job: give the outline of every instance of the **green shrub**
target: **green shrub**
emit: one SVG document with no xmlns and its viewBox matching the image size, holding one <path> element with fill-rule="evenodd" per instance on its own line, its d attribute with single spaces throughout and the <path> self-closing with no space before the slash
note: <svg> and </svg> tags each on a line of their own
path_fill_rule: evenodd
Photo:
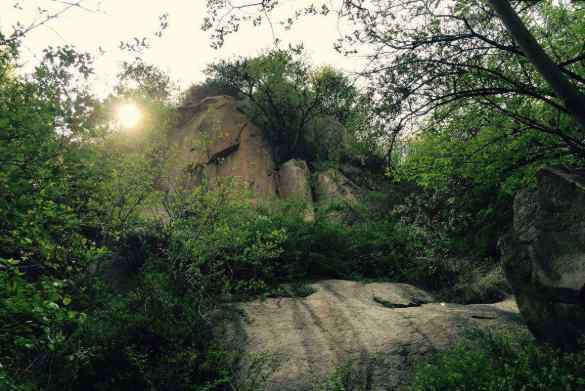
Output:
<svg viewBox="0 0 585 391">
<path fill-rule="evenodd" d="M 318 382 L 312 389 L 314 391 L 366 391 L 372 388 L 370 382 L 371 382 L 369 370 L 370 370 L 369 365 L 365 372 L 359 368 L 355 361 L 351 360 L 335 368 L 333 372 L 324 380 Z M 374 360 L 371 358 L 367 358 L 367 360 Z"/>
<path fill-rule="evenodd" d="M 442 264 L 432 251 L 436 251 L 428 244 L 433 240 L 428 234 L 387 216 L 377 216 L 366 208 L 360 208 L 341 205 L 333 206 L 340 215 L 351 215 L 350 222 L 343 218 L 318 216 L 314 223 L 304 222 L 304 205 L 292 202 L 273 210 L 261 222 L 273 228 L 263 227 L 267 230 L 279 230 L 285 233 L 285 239 L 281 244 L 283 250 L 278 259 L 278 270 L 277 281 L 288 281 L 298 279 L 337 278 L 366 278 L 419 283 L 440 283 L 445 276 Z M 319 212 L 329 215 L 331 210 Z"/>
<path fill-rule="evenodd" d="M 334 207 L 340 216 L 351 215 L 350 219 L 320 216 L 313 222 L 305 221 L 306 205 L 296 200 L 252 207 L 245 194 L 240 193 L 234 184 L 218 181 L 195 188 L 186 188 L 167 195 L 166 203 L 171 221 L 165 228 L 169 242 L 166 254 L 178 281 L 211 298 L 271 292 L 278 284 L 322 278 L 369 278 L 420 283 L 439 284 L 445 281 L 447 271 L 436 255 L 436 248 L 429 245 L 435 239 L 425 231 L 405 224 L 394 218 L 370 212 L 367 207 L 340 205 Z M 330 209 L 318 213 L 329 214 Z"/>
<path fill-rule="evenodd" d="M 532 391 L 536 390 L 561 391 L 581 390 L 585 388 L 585 353 L 565 354 L 547 347 L 539 347 L 525 334 L 514 333 L 500 334 L 481 332 L 473 332 L 470 338 L 444 353 L 439 354 L 434 361 L 422 365 L 416 370 L 411 391 L 515 391 L 519 390 Z"/>
<path fill-rule="evenodd" d="M 446 266 L 452 273 L 453 277 L 450 284 L 447 284 L 439 289 L 435 296 L 441 301 L 466 304 L 479 303 L 493 303 L 501 301 L 512 294 L 511 289 L 505 277 L 503 266 L 498 262 L 494 262 L 494 259 L 489 258 L 483 259 L 456 258 L 446 260 Z"/>
<path fill-rule="evenodd" d="M 278 260 L 283 251 L 281 244 L 286 238 L 285 231 L 271 224 L 270 216 L 256 212 L 247 196 L 239 191 L 235 183 L 218 180 L 213 183 L 202 185 L 196 188 L 175 186 L 175 192 L 167 194 L 165 204 L 171 221 L 165 227 L 169 240 L 166 256 L 173 266 L 172 271 L 178 281 L 198 294 L 214 300 L 221 300 L 225 295 L 255 293 L 265 290 L 267 282 L 274 280 L 276 275 L 282 272 L 278 267 Z"/>
<path fill-rule="evenodd" d="M 190 238 L 183 232 L 172 232 L 186 228 L 144 223 L 126 231 L 114 244 L 110 261 L 102 263 L 95 273 L 71 286 L 51 280 L 41 280 L 34 285 L 24 280 L 22 274 L 0 274 L 0 334 L 2 365 L 0 384 L 11 390 L 72 390 L 224 390 L 234 381 L 236 358 L 219 348 L 211 329 L 220 321 L 219 316 L 226 313 L 221 302 L 227 293 L 249 293 L 252 287 L 244 283 L 244 277 L 229 274 L 230 262 L 243 262 L 245 270 L 262 270 L 262 264 L 248 265 L 247 261 L 264 259 L 253 254 L 265 253 L 266 249 L 248 249 L 264 243 L 262 234 L 250 230 L 251 241 L 235 241 L 229 251 L 249 251 L 250 260 L 240 258 L 235 254 L 211 260 L 211 255 L 222 255 L 228 244 L 228 237 L 212 231 L 197 245 L 197 251 L 189 254 L 202 257 L 191 259 L 189 276 L 196 275 L 199 286 L 176 269 L 176 241 Z M 122 254 L 135 254 L 128 265 Z M 222 250 L 218 252 L 204 246 L 218 245 Z M 144 255 L 139 265 L 135 260 Z M 217 239 L 207 243 L 206 238 Z"/>
<path fill-rule="evenodd" d="M 210 351 L 214 349 L 214 361 L 221 352 L 213 348 L 212 319 L 215 303 L 180 284 L 166 255 L 168 236 L 161 225 L 144 223 L 118 239 L 108 266 L 104 262 L 97 271 L 78 283 L 73 292 L 65 296 L 67 286 L 58 285 L 54 282 L 48 285 L 34 286 L 25 285 L 7 299 L 0 297 L 0 304 L 18 304 L 0 306 L 0 319 L 10 321 L 1 325 L 2 357 L 6 357 L 4 349 L 12 346 L 4 341 L 14 336 L 20 326 L 19 339 L 10 343 L 23 346 L 22 351 L 30 350 L 30 358 L 22 355 L 13 357 L 14 363 L 3 360 L 10 374 L 6 380 L 23 387 L 30 382 L 24 390 L 136 390 L 184 390 L 205 387 L 212 389 L 223 382 L 221 369 L 209 365 Z M 117 251 L 142 253 L 145 257 L 139 265 L 117 265 L 125 261 Z M 24 327 L 30 329 L 30 340 L 25 338 Z M 0 286 L 15 286 L 11 283 Z M 38 317 L 33 319 L 29 313 Z"/>
<path fill-rule="evenodd" d="M 46 389 L 65 390 L 132 390 L 136 389 L 171 390 L 185 390 L 214 381 L 214 374 L 205 369 L 205 362 L 211 339 L 211 332 L 208 314 L 196 296 L 179 292 L 174 284 L 167 266 L 163 266 L 161 262 L 150 261 L 145 265 L 145 269 L 134 289 L 123 295 L 111 294 L 103 305 L 93 311 L 89 319 L 70 336 L 68 342 L 55 359 L 52 366 L 54 372 L 52 382 L 46 381 L 52 387 Z"/>
<path fill-rule="evenodd" d="M 0 383 L 12 384 L 9 389 L 30 389 L 32 385 L 25 387 L 31 374 L 49 365 L 54 356 L 66 343 L 70 330 L 76 328 L 84 322 L 86 315 L 73 307 L 71 292 L 71 281 L 44 277 L 32 282 L 26 279 L 24 273 L 18 270 L 19 262 L 12 260 L 0 260 L 0 372 Z"/>
<path fill-rule="evenodd" d="M 448 120 L 423 124 L 417 133 L 405 140 L 396 156 L 393 174 L 400 181 L 416 184 L 416 188 L 404 202 L 404 213 L 410 215 L 412 221 L 444 232 L 450 239 L 449 247 L 458 254 L 468 255 L 498 257 L 497 240 L 512 225 L 512 196 L 519 190 L 534 184 L 536 171 L 544 165 L 582 165 L 565 148 L 559 148 L 556 136 L 531 130 L 519 130 L 517 122 L 504 116 L 495 116 L 480 105 L 471 104 L 463 108 L 458 104 L 438 110 L 435 120 L 447 114 Z M 535 107 L 529 105 L 531 114 Z"/>
</svg>

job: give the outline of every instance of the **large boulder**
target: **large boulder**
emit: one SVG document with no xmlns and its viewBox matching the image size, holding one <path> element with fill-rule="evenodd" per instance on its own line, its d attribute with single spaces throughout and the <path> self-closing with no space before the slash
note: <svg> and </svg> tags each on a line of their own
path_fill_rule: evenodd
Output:
<svg viewBox="0 0 585 391">
<path fill-rule="evenodd" d="M 177 146 L 177 161 L 170 165 L 177 171 L 186 167 L 197 168 L 192 171 L 210 178 L 233 178 L 242 185 L 245 190 L 250 190 L 255 198 L 262 199 L 270 199 L 276 197 L 276 190 L 275 165 L 272 156 L 272 150 L 264 135 L 263 131 L 252 123 L 248 118 L 237 109 L 237 101 L 231 96 L 215 96 L 206 98 L 199 102 L 183 109 L 183 124 L 174 132 L 173 140 Z"/>
<path fill-rule="evenodd" d="M 297 199 L 305 203 L 307 207 L 305 215 L 306 222 L 314 221 L 313 197 L 310 182 L 310 172 L 307 163 L 302 160 L 292 159 L 281 165 L 278 172 L 278 194 L 281 199 Z"/>
<path fill-rule="evenodd" d="M 245 319 L 233 325 L 224 340 L 229 350 L 238 350 L 245 353 L 241 365 L 244 378 L 259 370 L 258 363 L 250 358 L 266 353 L 276 361 L 275 369 L 268 377 L 267 390 L 292 391 L 314 390 L 318 384 L 333 373 L 336 368 L 350 364 L 360 384 L 355 385 L 356 389 L 395 390 L 404 388 L 409 381 L 409 374 L 412 367 L 428 356 L 451 345 L 464 330 L 474 327 L 489 329 L 523 327 L 513 299 L 497 304 L 462 305 L 439 303 L 432 303 L 433 299 L 428 293 L 407 284 L 389 283 L 364 283 L 339 280 L 327 280 L 310 285 L 316 292 L 304 298 L 272 298 L 239 304 Z"/>
<path fill-rule="evenodd" d="M 547 168 L 538 172 L 536 189 L 520 191 L 514 199 L 514 222 L 512 232 L 500 240 L 506 276 L 516 295 L 520 310 L 530 330 L 540 342 L 552 344 L 565 350 L 574 350 L 582 346 L 582 338 L 585 333 L 585 171 Z"/>
</svg>

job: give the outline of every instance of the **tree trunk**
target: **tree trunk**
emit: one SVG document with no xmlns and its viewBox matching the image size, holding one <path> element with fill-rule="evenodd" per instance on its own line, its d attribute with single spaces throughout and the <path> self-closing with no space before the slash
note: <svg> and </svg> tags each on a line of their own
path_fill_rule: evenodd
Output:
<svg viewBox="0 0 585 391">
<path fill-rule="evenodd" d="M 526 27 L 515 11 L 507 0 L 486 0 L 502 20 L 508 31 L 512 36 L 526 56 L 549 85 L 555 93 L 563 102 L 568 111 L 574 116 L 580 126 L 585 129 L 585 97 L 563 74 L 559 68 L 546 53 Z"/>
</svg>

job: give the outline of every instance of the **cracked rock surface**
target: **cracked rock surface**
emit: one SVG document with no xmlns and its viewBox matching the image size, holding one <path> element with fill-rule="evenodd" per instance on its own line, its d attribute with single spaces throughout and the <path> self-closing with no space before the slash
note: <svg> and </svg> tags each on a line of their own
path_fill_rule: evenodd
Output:
<svg viewBox="0 0 585 391">
<path fill-rule="evenodd" d="M 340 280 L 326 280 L 311 285 L 317 291 L 306 298 L 275 298 L 239 304 L 245 318 L 235 327 L 231 328 L 232 348 L 242 350 L 247 353 L 267 352 L 273 354 L 279 367 L 269 377 L 268 390 L 311 390 L 338 367 L 351 362 L 362 387 L 368 390 L 400 390 L 407 384 L 409 369 L 423 358 L 452 344 L 463 331 L 475 326 L 488 329 L 518 327 L 524 327 L 513 299 L 495 304 L 465 305 L 434 303 L 431 295 L 410 285 L 395 283 L 364 283 Z M 246 366 L 245 359 L 242 368 Z"/>
<path fill-rule="evenodd" d="M 186 167 L 201 167 L 207 178 L 233 178 L 243 189 L 252 191 L 255 197 L 268 200 L 276 197 L 275 164 L 272 158 L 272 150 L 265 137 L 264 131 L 257 127 L 242 113 L 237 109 L 237 102 L 234 98 L 227 96 L 216 96 L 203 99 L 200 103 L 184 109 L 187 119 L 183 125 L 176 130 L 173 137 L 177 150 L 177 158 L 169 165 L 179 172 Z"/>
</svg>

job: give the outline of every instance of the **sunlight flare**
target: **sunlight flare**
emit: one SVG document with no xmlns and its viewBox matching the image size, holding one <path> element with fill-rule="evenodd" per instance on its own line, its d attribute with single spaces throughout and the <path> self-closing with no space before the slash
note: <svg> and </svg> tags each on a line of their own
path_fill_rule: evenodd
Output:
<svg viewBox="0 0 585 391">
<path fill-rule="evenodd" d="M 126 129 L 130 129 L 136 127 L 140 121 L 142 117 L 142 113 L 140 109 L 136 104 L 132 103 L 124 103 L 119 106 L 117 112 L 117 119 L 119 123 L 122 127 Z"/>
</svg>

